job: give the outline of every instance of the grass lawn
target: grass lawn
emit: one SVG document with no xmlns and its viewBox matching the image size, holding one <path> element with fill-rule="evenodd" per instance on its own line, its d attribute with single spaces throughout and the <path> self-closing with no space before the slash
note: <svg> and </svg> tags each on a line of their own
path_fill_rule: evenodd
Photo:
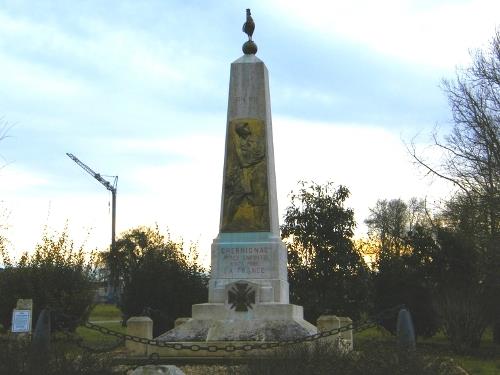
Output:
<svg viewBox="0 0 500 375">
<path fill-rule="evenodd" d="M 89 320 L 95 322 L 99 325 L 107 328 L 111 330 L 126 333 L 126 327 L 122 327 L 121 322 L 122 317 L 121 312 L 116 306 L 107 304 L 99 304 L 94 307 L 91 313 Z M 118 339 L 113 336 L 104 334 L 98 331 L 81 326 L 76 329 L 77 335 L 83 338 L 85 343 L 91 346 L 108 346 L 118 341 Z M 0 335 L 2 331 L 2 327 L 0 324 Z M 104 321 L 103 323 L 99 323 L 99 321 Z M 115 322 L 108 322 L 110 321 L 117 321 Z"/>
<path fill-rule="evenodd" d="M 430 356 L 448 357 L 452 359 L 472 375 L 500 375 L 500 346 L 493 344 L 491 330 L 484 333 L 480 349 L 472 351 L 467 355 L 458 355 L 452 352 L 451 348 L 444 334 L 440 332 L 431 338 L 423 339 L 419 338 L 417 342 L 417 350 Z M 395 340 L 395 338 L 382 328 L 372 328 L 354 335 L 354 341 L 355 349 L 364 349 L 369 350 L 369 346 L 374 344 L 374 341 L 382 343 L 385 341 Z"/>
<path fill-rule="evenodd" d="M 89 320 L 96 324 L 107 328 L 111 330 L 126 333 L 126 327 L 122 327 L 121 320 L 122 319 L 121 312 L 115 305 L 105 304 L 97 304 L 91 312 Z M 103 346 L 110 345 L 118 340 L 115 336 L 107 335 L 95 330 L 80 326 L 77 328 L 76 333 L 83 338 L 86 343 L 92 346 Z M 99 321 L 104 321 L 103 323 L 99 323 Z M 115 322 L 109 322 L 111 321 L 117 321 Z"/>
<path fill-rule="evenodd" d="M 489 360 L 479 359 L 469 356 L 457 356 L 455 358 L 458 363 L 472 375 L 500 375 L 500 359 L 493 359 Z"/>
<path fill-rule="evenodd" d="M 433 337 L 428 339 L 423 339 L 419 340 L 419 344 L 430 353 L 437 353 L 454 358 L 455 361 L 471 374 L 476 375 L 500 375 L 500 346 L 494 344 L 493 342 L 491 330 L 487 330 L 484 334 L 482 339 L 480 348 L 473 350 L 466 355 L 458 355 L 452 352 L 447 340 L 443 333 L 440 332 Z"/>
<path fill-rule="evenodd" d="M 89 321 L 101 321 L 118 320 L 122 319 L 121 311 L 117 306 L 110 304 L 97 304 L 93 309 L 90 315 Z"/>
<path fill-rule="evenodd" d="M 77 328 L 76 333 L 81 337 L 87 342 L 93 344 L 102 344 L 111 343 L 117 341 L 116 337 L 110 335 L 104 334 L 96 330 L 90 329 L 82 326 Z M 122 327 L 121 323 L 103 323 L 98 325 L 105 327 L 111 330 L 116 331 L 123 333 L 126 333 L 126 327 Z"/>
</svg>

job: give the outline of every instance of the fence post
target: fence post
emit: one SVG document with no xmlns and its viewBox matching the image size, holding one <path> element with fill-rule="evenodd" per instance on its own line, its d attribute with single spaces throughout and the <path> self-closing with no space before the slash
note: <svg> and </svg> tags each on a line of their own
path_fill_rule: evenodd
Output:
<svg viewBox="0 0 500 375">
<path fill-rule="evenodd" d="M 152 339 L 153 333 L 153 321 L 148 317 L 140 316 L 142 317 L 132 317 L 127 320 L 127 333 L 128 335 L 140 337 L 148 339 Z M 147 356 L 148 345 L 128 340 L 126 340 L 126 347 L 132 354 L 138 356 Z"/>
<path fill-rule="evenodd" d="M 353 338 L 352 327 L 351 329 L 321 339 L 321 341 L 333 344 L 335 348 L 344 352 L 352 351 L 353 347 Z M 323 315 L 318 318 L 317 322 L 317 326 L 318 332 L 322 332 L 329 331 L 334 329 L 338 329 L 352 323 L 352 320 L 348 317 L 338 317 L 334 315 Z"/>
<path fill-rule="evenodd" d="M 352 351 L 353 349 L 353 328 L 340 332 L 339 348 L 344 351 Z M 352 319 L 348 317 L 338 317 L 340 327 L 344 327 L 348 325 L 352 324 Z"/>
<path fill-rule="evenodd" d="M 317 320 L 317 325 L 318 333 L 321 332 L 329 331 L 334 329 L 338 329 L 340 327 L 340 323 L 338 317 L 334 315 L 321 315 Z M 335 335 L 328 336 L 324 338 L 320 339 L 320 342 L 326 343 L 336 348 L 336 342 L 339 335 L 335 333 Z"/>
</svg>

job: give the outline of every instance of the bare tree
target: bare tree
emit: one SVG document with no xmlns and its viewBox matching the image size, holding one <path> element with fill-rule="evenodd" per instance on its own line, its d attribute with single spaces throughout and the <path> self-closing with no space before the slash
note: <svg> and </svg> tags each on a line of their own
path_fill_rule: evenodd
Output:
<svg viewBox="0 0 500 375">
<path fill-rule="evenodd" d="M 376 205 L 369 209 L 370 213 L 369 217 L 363 221 L 368 227 L 369 237 L 373 239 L 379 244 L 381 252 L 388 252 L 393 256 L 399 256 L 403 253 L 409 250 L 407 244 L 409 234 L 414 230 L 416 226 L 425 226 L 429 220 L 426 211 L 426 204 L 424 200 L 415 198 L 411 198 L 407 203 L 400 199 L 384 200 L 377 200 Z"/>
<path fill-rule="evenodd" d="M 7 253 L 7 247 L 8 241 L 5 235 L 5 233 L 8 228 L 7 222 L 8 220 L 8 212 L 2 205 L 3 202 L 0 199 L 0 264 L 2 263 L 5 265 L 10 265 L 11 263 L 10 259 Z M 11 126 L 4 118 L 0 117 L 0 142 L 8 137 L 8 132 Z M 3 162 L 0 162 L 0 169 L 4 167 L 7 163 L 7 162 L 0 152 L 0 159 L 3 159 Z"/>
<path fill-rule="evenodd" d="M 472 54 L 472 65 L 465 69 L 458 69 L 455 80 L 443 80 L 443 88 L 448 97 L 453 117 L 453 128 L 450 134 L 441 139 L 436 133 L 433 137 L 435 147 L 442 151 L 443 157 L 439 164 L 433 164 L 417 153 L 413 141 L 408 148 L 415 161 L 429 173 L 452 182 L 459 188 L 460 195 L 467 200 L 467 205 L 475 207 L 486 215 L 485 224 L 490 236 L 497 236 L 499 231 L 500 185 L 500 30 L 497 30 L 486 51 L 479 50 Z"/>
<path fill-rule="evenodd" d="M 0 142 L 4 140 L 4 139 L 8 137 L 8 131 L 11 129 L 12 125 L 2 117 L 0 117 Z M 7 162 L 0 152 L 0 159 L 3 159 L 3 161 L 0 165 L 0 169 L 4 167 Z"/>
<path fill-rule="evenodd" d="M 7 238 L 6 233 L 8 229 L 8 221 L 9 213 L 6 208 L 2 206 L 2 202 L 0 200 L 0 265 L 2 264 L 6 266 L 12 265 L 12 262 L 8 253 L 7 248 L 9 242 Z"/>
<path fill-rule="evenodd" d="M 464 293 L 454 294 L 449 303 L 441 306 L 440 310 L 444 321 L 451 324 L 456 317 L 465 319 L 454 329 L 463 337 L 467 332 L 463 328 L 465 320 L 471 328 L 473 323 L 493 323 L 494 337 L 495 342 L 500 343 L 500 305 L 494 295 L 498 295 L 500 284 L 500 90 L 500 28 L 495 34 L 486 50 L 479 50 L 472 54 L 472 63 L 470 67 L 457 70 L 455 80 L 444 80 L 442 87 L 447 95 L 453 117 L 453 127 L 449 135 L 442 138 L 434 134 L 434 147 L 441 151 L 443 156 L 437 164 L 429 161 L 416 151 L 414 143 L 410 144 L 408 148 L 416 163 L 425 169 L 428 173 L 453 182 L 458 189 L 455 195 L 447 201 L 442 212 L 443 224 L 453 229 L 457 238 L 466 239 L 467 246 L 462 249 L 473 257 L 478 274 L 468 283 L 469 295 L 478 297 L 474 304 L 480 307 L 481 315 L 474 311 L 463 288 L 458 288 L 455 283 L 445 286 L 443 296 L 451 296 L 454 290 L 462 290 Z M 454 260 L 459 254 L 464 241 L 450 241 Z M 478 346 L 481 335 L 470 342 Z"/>
</svg>

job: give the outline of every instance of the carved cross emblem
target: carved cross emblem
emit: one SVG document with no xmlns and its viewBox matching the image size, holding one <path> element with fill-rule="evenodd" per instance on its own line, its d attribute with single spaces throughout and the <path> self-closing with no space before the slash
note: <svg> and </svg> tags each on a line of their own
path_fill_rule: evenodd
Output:
<svg viewBox="0 0 500 375">
<path fill-rule="evenodd" d="M 255 304 L 255 290 L 246 283 L 236 283 L 228 292 L 228 301 L 230 305 L 231 303 L 230 309 L 235 308 L 235 311 L 241 312 L 248 311 L 248 308 L 252 308 L 252 305 Z"/>
</svg>

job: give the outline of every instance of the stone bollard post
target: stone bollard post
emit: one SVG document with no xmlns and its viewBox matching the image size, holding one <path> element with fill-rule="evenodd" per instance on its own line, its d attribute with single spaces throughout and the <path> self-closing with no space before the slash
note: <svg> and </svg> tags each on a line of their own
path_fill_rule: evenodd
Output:
<svg viewBox="0 0 500 375">
<path fill-rule="evenodd" d="M 352 323 L 351 319 L 347 317 L 338 317 L 334 315 L 323 315 L 318 318 L 317 322 L 317 326 L 318 332 L 323 332 L 332 330 L 340 328 Z M 339 334 L 329 336 L 323 339 L 324 341 L 334 345 L 334 347 L 342 351 L 351 351 L 353 348 L 353 336 L 352 329 L 344 331 Z"/>
<path fill-rule="evenodd" d="M 328 331 L 339 328 L 340 326 L 339 318 L 334 315 L 321 315 L 317 320 L 317 326 L 318 332 L 323 332 Z M 336 346 L 336 342 L 339 335 L 332 335 L 320 340 L 333 346 Z"/>
<path fill-rule="evenodd" d="M 127 320 L 127 333 L 128 335 L 151 339 L 153 338 L 153 321 L 148 317 L 141 316 L 139 317 L 132 317 Z M 141 356 L 147 356 L 148 346 L 147 344 L 139 343 L 133 341 L 127 340 L 126 343 L 126 348 L 130 351 L 132 355 Z"/>
<path fill-rule="evenodd" d="M 344 331 L 340 333 L 340 339 L 339 344 L 342 346 L 339 346 L 341 350 L 346 351 L 348 352 L 353 350 L 353 332 L 352 327 L 351 329 Z M 352 320 L 348 317 L 339 317 L 339 326 L 342 327 L 352 324 Z"/>
</svg>

